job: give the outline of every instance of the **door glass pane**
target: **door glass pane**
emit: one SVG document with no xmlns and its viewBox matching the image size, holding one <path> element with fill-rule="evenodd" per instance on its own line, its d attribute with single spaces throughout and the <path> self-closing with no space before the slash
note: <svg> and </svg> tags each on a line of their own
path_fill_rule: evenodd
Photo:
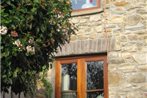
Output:
<svg viewBox="0 0 147 98">
<path fill-rule="evenodd" d="M 98 89 L 103 89 L 103 66 L 104 62 L 102 61 L 91 61 L 87 62 L 87 90 Z"/>
<path fill-rule="evenodd" d="M 87 98 L 104 98 L 104 96 L 103 92 L 90 92 L 87 94 Z"/>
<path fill-rule="evenodd" d="M 71 63 L 69 64 L 62 64 L 62 91 L 75 90 L 77 89 L 77 64 L 75 63 Z"/>
<path fill-rule="evenodd" d="M 62 93 L 62 98 L 76 98 L 76 93 Z"/>
</svg>

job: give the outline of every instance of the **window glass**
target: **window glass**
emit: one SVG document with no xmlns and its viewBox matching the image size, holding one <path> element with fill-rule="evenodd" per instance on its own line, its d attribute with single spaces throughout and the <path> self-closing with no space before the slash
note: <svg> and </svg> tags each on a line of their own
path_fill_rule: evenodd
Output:
<svg viewBox="0 0 147 98">
<path fill-rule="evenodd" d="M 91 62 L 87 62 L 87 90 L 98 89 L 103 89 L 103 66 L 104 62 L 102 61 L 89 61 Z"/>
<path fill-rule="evenodd" d="M 62 90 L 76 90 L 77 88 L 77 67 L 76 63 L 72 63 L 70 64 L 62 64 Z"/>
<path fill-rule="evenodd" d="M 77 83 L 77 64 L 75 63 L 71 63 L 69 64 L 62 64 L 62 98 L 76 98 Z"/>
<path fill-rule="evenodd" d="M 87 98 L 104 98 L 104 93 L 102 92 L 90 92 L 87 94 Z"/>
<path fill-rule="evenodd" d="M 76 95 L 76 93 L 74 92 L 70 93 L 62 93 L 62 98 L 77 98 Z"/>
<path fill-rule="evenodd" d="M 72 5 L 72 9 L 75 10 L 83 9 L 88 8 L 96 7 L 97 5 L 97 0 L 71 0 Z"/>
</svg>

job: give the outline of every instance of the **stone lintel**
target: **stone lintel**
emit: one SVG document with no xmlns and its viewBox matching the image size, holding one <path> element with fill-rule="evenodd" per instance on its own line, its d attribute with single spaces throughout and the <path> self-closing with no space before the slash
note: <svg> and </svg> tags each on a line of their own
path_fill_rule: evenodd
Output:
<svg viewBox="0 0 147 98">
<path fill-rule="evenodd" d="M 61 49 L 58 49 L 58 51 L 55 55 L 56 57 L 60 56 L 64 56 L 77 55 L 87 54 L 100 53 L 110 51 L 114 49 L 114 47 L 115 39 L 113 38 L 107 38 L 109 39 L 104 38 L 100 38 L 98 39 L 91 39 L 81 40 L 71 41 L 71 42 L 64 45 L 63 45 Z"/>
</svg>

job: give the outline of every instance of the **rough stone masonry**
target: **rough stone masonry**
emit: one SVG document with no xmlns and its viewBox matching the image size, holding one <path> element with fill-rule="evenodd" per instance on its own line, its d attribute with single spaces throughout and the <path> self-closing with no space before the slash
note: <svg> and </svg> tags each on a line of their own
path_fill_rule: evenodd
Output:
<svg viewBox="0 0 147 98">
<path fill-rule="evenodd" d="M 105 13 L 102 11 L 101 13 L 89 15 L 82 16 L 78 16 L 71 18 L 71 22 L 75 24 L 77 26 L 78 30 L 75 36 L 74 34 L 71 38 L 71 42 L 63 47 L 62 51 L 57 52 L 57 56 L 71 55 L 76 54 L 95 53 L 108 51 L 108 75 L 109 85 L 108 83 L 109 89 L 109 98 L 147 98 L 147 0 L 109 0 L 109 1 L 106 6 Z M 52 69 L 51 72 L 52 78 L 49 73 L 49 77 L 53 84 L 54 84 L 54 69 Z M 108 43 L 108 47 L 106 47 L 106 33 L 107 35 Z M 82 50 L 84 47 L 84 51 Z"/>
<path fill-rule="evenodd" d="M 61 51 L 59 51 L 55 56 L 63 56 L 79 54 L 96 53 L 107 52 L 108 64 L 108 78 L 109 98 L 147 98 L 147 0 L 107 0 L 106 8 L 104 8 L 104 0 L 100 0 L 102 1 L 102 8 L 106 9 L 98 13 L 94 14 L 81 16 L 76 16 L 71 18 L 71 22 L 77 26 L 78 31 L 76 31 L 76 35 L 72 35 L 70 43 L 63 46 Z M 52 83 L 53 89 L 55 84 L 55 71 L 54 67 L 48 71 L 48 79 Z M 52 98 L 54 98 L 54 91 Z M 43 98 L 42 96 L 38 98 Z M 8 97 L 9 98 L 10 94 Z M 16 97 L 18 96 L 13 96 Z M 7 98 L 7 94 L 6 97 Z"/>
</svg>

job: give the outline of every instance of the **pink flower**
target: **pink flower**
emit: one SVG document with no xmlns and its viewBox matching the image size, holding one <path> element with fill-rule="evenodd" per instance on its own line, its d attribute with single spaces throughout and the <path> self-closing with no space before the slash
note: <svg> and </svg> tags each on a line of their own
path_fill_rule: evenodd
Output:
<svg viewBox="0 0 147 98">
<path fill-rule="evenodd" d="M 18 37 L 18 33 L 15 31 L 11 31 L 11 36 L 14 37 Z"/>
</svg>

